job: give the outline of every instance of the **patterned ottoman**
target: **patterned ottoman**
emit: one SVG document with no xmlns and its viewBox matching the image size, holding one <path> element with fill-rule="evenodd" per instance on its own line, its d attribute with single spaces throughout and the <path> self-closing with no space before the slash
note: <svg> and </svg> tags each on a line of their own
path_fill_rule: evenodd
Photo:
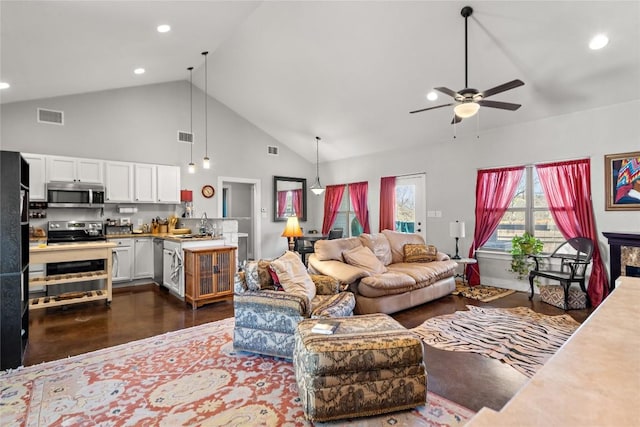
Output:
<svg viewBox="0 0 640 427">
<path fill-rule="evenodd" d="M 569 288 L 567 307 L 565 308 L 565 300 L 564 287 L 557 285 L 540 285 L 540 297 L 542 301 L 561 309 L 585 309 L 587 305 L 587 295 L 578 288 L 574 287 Z"/>
<path fill-rule="evenodd" d="M 325 421 L 344 418 L 368 416 L 410 408 L 426 404 L 427 375 L 423 360 L 423 346 L 420 338 L 385 314 L 372 314 L 345 318 L 334 318 L 339 325 L 333 334 L 325 335 L 311 332 L 312 327 L 323 319 L 306 319 L 299 322 L 295 335 L 295 344 L 293 360 L 299 392 L 306 417 L 312 421 Z"/>
</svg>

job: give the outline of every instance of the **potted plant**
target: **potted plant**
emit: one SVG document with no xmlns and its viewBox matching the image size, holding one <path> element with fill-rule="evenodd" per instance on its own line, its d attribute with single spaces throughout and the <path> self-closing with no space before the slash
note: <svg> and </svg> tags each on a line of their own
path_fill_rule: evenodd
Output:
<svg viewBox="0 0 640 427">
<path fill-rule="evenodd" d="M 512 259 L 510 271 L 514 272 L 521 281 L 524 278 L 528 277 L 529 273 L 534 265 L 534 261 L 530 260 L 529 256 L 541 253 L 543 249 L 543 242 L 526 231 L 522 236 L 514 236 L 512 239 L 512 247 L 511 251 Z"/>
</svg>

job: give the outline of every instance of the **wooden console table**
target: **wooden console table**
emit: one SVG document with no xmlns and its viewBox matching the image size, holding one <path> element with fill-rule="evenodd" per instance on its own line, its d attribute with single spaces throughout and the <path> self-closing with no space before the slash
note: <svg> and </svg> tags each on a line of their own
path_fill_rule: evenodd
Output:
<svg viewBox="0 0 640 427">
<path fill-rule="evenodd" d="M 29 259 L 31 264 L 43 264 L 59 262 L 105 259 L 105 270 L 80 273 L 55 275 L 33 278 L 29 280 L 29 286 L 45 286 L 76 282 L 104 280 L 104 287 L 86 292 L 83 296 L 67 299 L 56 299 L 56 297 L 42 297 L 29 299 L 29 309 L 31 310 L 99 300 L 105 300 L 108 305 L 112 300 L 112 248 L 116 247 L 116 243 L 106 242 L 86 243 L 56 245 L 30 248 Z"/>
<path fill-rule="evenodd" d="M 634 426 L 640 424 L 640 417 L 635 399 L 640 381 L 640 332 L 637 309 L 640 304 L 640 278 L 620 277 L 615 289 L 558 351 L 552 357 L 499 412 L 484 407 L 465 426 L 476 427 L 521 426 Z"/>
</svg>

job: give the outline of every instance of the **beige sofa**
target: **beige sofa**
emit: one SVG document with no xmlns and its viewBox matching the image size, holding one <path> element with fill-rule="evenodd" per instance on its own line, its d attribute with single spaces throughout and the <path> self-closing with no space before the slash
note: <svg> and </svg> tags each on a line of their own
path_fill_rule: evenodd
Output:
<svg viewBox="0 0 640 427">
<path fill-rule="evenodd" d="M 336 277 L 341 283 L 347 284 L 356 297 L 355 314 L 382 313 L 392 313 L 428 302 L 449 294 L 455 289 L 455 270 L 457 263 L 431 245 L 426 245 L 420 235 L 385 230 L 378 234 L 364 234 L 358 237 L 317 241 L 315 245 L 315 253 L 309 257 L 309 272 Z"/>
</svg>

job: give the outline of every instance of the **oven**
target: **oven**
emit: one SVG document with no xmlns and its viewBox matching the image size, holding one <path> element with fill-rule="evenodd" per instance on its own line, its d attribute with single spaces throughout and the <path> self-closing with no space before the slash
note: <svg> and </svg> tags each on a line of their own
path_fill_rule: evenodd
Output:
<svg viewBox="0 0 640 427">
<path fill-rule="evenodd" d="M 101 242 L 106 241 L 106 237 L 103 231 L 103 226 L 102 222 L 96 221 L 49 221 L 48 225 L 47 242 L 48 245 L 59 245 L 78 244 L 92 242 Z M 46 272 L 47 276 L 54 275 L 80 273 L 99 270 L 105 270 L 105 259 L 97 259 L 95 260 L 68 261 L 51 263 L 46 264 Z M 91 283 L 87 284 L 80 282 L 75 283 L 47 286 L 47 294 L 55 295 L 67 292 L 83 291 L 87 289 L 92 289 Z"/>
</svg>

